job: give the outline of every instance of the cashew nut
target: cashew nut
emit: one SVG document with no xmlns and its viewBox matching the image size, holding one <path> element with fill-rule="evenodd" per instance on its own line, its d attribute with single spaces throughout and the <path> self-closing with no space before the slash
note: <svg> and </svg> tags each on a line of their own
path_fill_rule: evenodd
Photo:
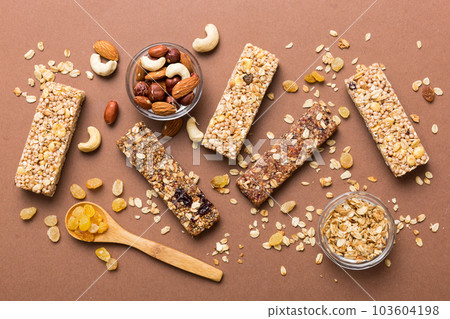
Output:
<svg viewBox="0 0 450 319">
<path fill-rule="evenodd" d="M 205 28 L 205 29 L 207 36 L 204 38 L 196 38 L 193 43 L 192 45 L 194 50 L 198 52 L 208 52 L 214 49 L 217 45 L 219 41 L 219 33 L 215 25 L 211 24 L 207 24 Z"/>
<path fill-rule="evenodd" d="M 90 125 L 87 129 L 88 133 L 90 137 L 88 141 L 84 143 L 79 143 L 78 146 L 79 150 L 83 152 L 91 152 L 95 150 L 100 146 L 101 142 L 101 137 L 100 133 L 98 129 Z"/>
<path fill-rule="evenodd" d="M 177 75 L 179 75 L 180 76 L 182 80 L 190 77 L 190 73 L 186 66 L 181 63 L 174 63 L 169 65 L 168 66 L 165 73 L 165 75 L 169 78 L 171 78 Z"/>
<path fill-rule="evenodd" d="M 112 74 L 116 69 L 117 65 L 117 62 L 111 60 L 105 63 L 101 63 L 101 59 L 99 54 L 95 53 L 91 55 L 90 62 L 91 67 L 93 71 L 97 74 L 101 76 L 108 76 Z"/>
<path fill-rule="evenodd" d="M 159 59 L 153 60 L 146 56 L 144 56 L 140 59 L 141 61 L 141 66 L 145 69 L 149 71 L 156 71 L 160 69 L 165 65 L 166 61 L 165 57 L 160 57 Z"/>
<path fill-rule="evenodd" d="M 198 143 L 202 141 L 204 134 L 198 129 L 196 125 L 196 121 L 194 117 L 190 117 L 192 118 L 189 118 L 186 125 L 186 129 L 189 136 L 190 140 L 196 143 Z"/>
</svg>

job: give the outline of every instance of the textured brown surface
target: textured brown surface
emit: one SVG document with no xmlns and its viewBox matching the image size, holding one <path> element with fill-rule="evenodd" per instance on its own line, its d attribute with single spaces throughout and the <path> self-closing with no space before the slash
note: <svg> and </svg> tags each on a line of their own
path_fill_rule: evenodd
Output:
<svg viewBox="0 0 450 319">
<path fill-rule="evenodd" d="M 228 78 L 245 43 L 251 42 L 277 55 L 280 65 L 270 89 L 278 98 L 283 92 L 281 83 L 287 79 L 295 80 L 316 58 L 315 47 L 320 44 L 331 45 L 334 40 L 328 33 L 331 28 L 341 33 L 370 5 L 370 1 L 353 1 L 349 4 L 341 1 L 294 1 L 212 2 L 206 7 L 203 1 L 114 3 L 84 0 L 79 2 L 121 45 L 118 69 L 111 78 L 87 80 L 84 71 L 89 69 L 89 59 L 94 41 L 102 39 L 115 43 L 75 2 L 68 1 L 56 5 L 51 1 L 10 3 L 3 1 L 0 5 L 0 20 L 2 25 L 0 82 L 2 107 L 0 119 L 2 159 L 1 174 L 2 178 L 0 299 L 72 300 L 78 298 L 106 268 L 93 252 L 99 245 L 75 241 L 63 229 L 60 243 L 54 244 L 49 241 L 43 219 L 47 214 L 56 214 L 61 222 L 66 210 L 76 201 L 68 194 L 71 183 L 83 184 L 90 177 L 101 177 L 104 181 L 103 189 L 88 192 L 87 198 L 109 209 L 112 199 L 111 186 L 116 177 L 125 181 L 125 196 L 144 196 L 149 184 L 130 167 L 114 143 L 130 126 L 143 119 L 128 100 L 124 84 L 125 71 L 130 59 L 123 49 L 133 54 L 150 43 L 169 40 L 189 48 L 193 39 L 202 35 L 205 24 L 214 22 L 222 36 L 219 45 L 212 54 L 197 55 L 204 74 L 204 93 L 193 113 L 204 130 L 222 94 Z M 424 243 L 422 249 L 416 246 L 412 232 L 405 228 L 400 234 L 389 257 L 393 261 L 390 270 L 382 264 L 371 270 L 349 273 L 377 300 L 450 299 L 449 234 L 448 145 L 450 109 L 448 103 L 450 92 L 446 60 L 450 47 L 448 34 L 448 2 L 396 1 L 379 0 L 344 36 L 350 43 L 350 49 L 341 51 L 335 45 L 330 51 L 347 62 L 337 77 L 338 92 L 334 93 L 322 84 L 318 84 L 322 99 L 350 108 L 350 118 L 342 123 L 334 138 L 337 142 L 336 159 L 345 146 L 350 145 L 355 162 L 351 172 L 357 180 L 385 202 L 396 196 L 400 208 L 394 216 L 426 213 L 427 219 L 416 227 Z M 201 279 L 156 261 L 134 249 L 129 250 L 119 261 L 119 271 L 105 274 L 81 299 L 86 300 L 159 300 L 164 299 L 263 300 L 322 299 L 369 300 L 368 296 L 340 269 L 327 259 L 319 267 L 313 263 L 320 247 L 308 247 L 300 254 L 292 246 L 280 252 L 264 250 L 261 245 L 275 231 L 274 222 L 290 223 L 290 218 L 270 208 L 269 223 L 258 239 L 250 239 L 248 225 L 260 217 L 249 215 L 250 204 L 239 192 L 232 177 L 230 195 L 221 196 L 209 187 L 209 180 L 229 169 L 227 161 L 208 161 L 201 155 L 201 166 L 192 165 L 192 148 L 184 129 L 168 145 L 186 170 L 193 170 L 201 176 L 199 186 L 218 208 L 223 218 L 214 229 L 195 239 L 183 234 L 177 219 L 169 213 L 143 235 L 211 263 L 210 253 L 226 231 L 230 233 L 230 264 L 220 264 L 225 276 L 220 284 Z M 78 79 L 57 75 L 57 80 L 85 91 L 87 96 L 56 194 L 50 199 L 14 187 L 14 176 L 35 108 L 13 94 L 12 90 L 17 86 L 39 97 L 39 88 L 27 88 L 27 78 L 33 76 L 33 64 L 52 60 L 63 61 L 65 47 L 72 51 L 71 60 L 83 73 Z M 396 179 L 386 166 L 345 89 L 343 81 L 355 72 L 349 61 L 356 57 L 367 65 L 380 60 L 387 66 L 386 73 L 408 114 L 417 112 L 422 120 L 414 125 L 430 157 L 430 162 L 404 178 Z M 335 182 L 328 190 L 338 195 L 348 190 L 348 185 L 339 179 L 340 171 L 331 171 L 326 167 L 318 174 L 305 165 L 276 194 L 276 201 L 296 200 L 298 206 L 290 214 L 304 219 L 304 206 L 311 205 L 323 208 L 328 201 L 318 182 L 319 177 L 332 176 Z M 278 137 L 290 127 L 282 120 L 287 112 L 298 118 L 304 111 L 301 107 L 305 99 L 313 96 L 300 91 L 295 94 L 286 94 L 269 110 L 271 102 L 265 99 L 258 115 L 268 112 L 251 128 L 251 139 L 254 143 L 270 129 Z M 135 220 L 138 210 L 128 208 L 113 217 L 125 228 L 140 235 L 154 221 L 151 215 Z M 445 93 L 430 104 L 411 89 L 411 82 L 427 77 Z M 99 127 L 103 140 L 101 147 L 92 154 L 83 154 L 74 146 L 87 139 L 86 129 L 90 124 Z M 104 108 L 110 99 L 118 100 L 120 112 L 117 122 L 109 128 L 103 121 Z M 417 174 L 423 175 L 427 169 L 434 173 L 432 184 L 419 187 L 413 180 Z M 19 217 L 20 208 L 38 206 L 38 212 L 30 222 L 23 222 Z M 115 245 L 105 245 L 115 259 L 127 248 Z M 440 230 L 434 235 L 428 228 L 429 222 L 440 222 Z M 31 47 L 37 51 L 32 60 L 27 61 L 22 57 Z M 239 244 L 244 244 L 244 264 L 238 264 Z M 161 123 L 144 120 L 151 129 L 160 130 Z M 169 224 L 173 230 L 161 237 L 160 229 Z M 36 48 L 37 41 L 44 41 L 45 51 L 40 53 Z M 365 179 L 372 174 L 380 180 L 373 185 Z M 439 134 L 431 134 L 432 123 L 439 124 Z M 280 276 L 281 264 L 287 268 L 287 277 Z M 238 206 L 229 205 L 230 197 L 238 198 Z M 364 34 L 371 31 L 372 39 L 364 43 Z M 313 182 L 308 188 L 300 185 L 302 180 Z M 291 50 L 283 47 L 291 41 L 295 43 Z M 422 40 L 422 50 L 416 47 L 416 40 Z M 327 163 L 332 156 L 325 152 L 324 159 Z M 170 12 L 170 21 L 165 20 L 166 12 Z M 158 207 L 164 207 L 164 203 L 158 199 Z M 202 148 L 202 154 L 212 154 Z"/>
</svg>

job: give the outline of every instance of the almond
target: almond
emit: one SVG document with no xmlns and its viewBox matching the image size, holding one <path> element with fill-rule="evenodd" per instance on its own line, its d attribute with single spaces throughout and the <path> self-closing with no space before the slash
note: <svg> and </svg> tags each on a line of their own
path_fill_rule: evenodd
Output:
<svg viewBox="0 0 450 319">
<path fill-rule="evenodd" d="M 182 118 L 178 118 L 178 119 L 171 120 L 166 122 L 162 129 L 162 136 L 167 136 L 172 137 L 176 135 L 180 130 L 183 124 L 183 120 Z"/>
<path fill-rule="evenodd" d="M 156 102 L 152 104 L 152 109 L 155 114 L 164 116 L 169 115 L 176 113 L 176 107 L 173 105 L 166 102 Z"/>
<path fill-rule="evenodd" d="M 149 98 L 145 96 L 137 96 L 134 98 L 134 102 L 139 106 L 144 109 L 150 109 L 152 108 L 152 104 Z"/>
<path fill-rule="evenodd" d="M 164 45 L 158 45 L 149 49 L 148 52 L 149 56 L 153 57 L 154 58 L 159 58 L 165 56 L 168 51 L 168 48 Z"/>
<path fill-rule="evenodd" d="M 194 72 L 194 70 L 192 62 L 190 58 L 186 53 L 182 52 L 180 52 L 180 62 L 188 69 L 190 73 Z"/>
<path fill-rule="evenodd" d="M 96 52 L 101 56 L 106 59 L 116 61 L 118 61 L 119 57 L 119 54 L 116 48 L 110 43 L 104 40 L 100 40 L 95 43 L 93 47 Z"/>
<path fill-rule="evenodd" d="M 168 67 L 163 67 L 163 68 L 157 71 L 149 72 L 145 77 L 146 80 L 152 80 L 157 81 L 162 79 L 166 77 L 165 73 L 167 68 Z"/>
<path fill-rule="evenodd" d="M 188 94 L 194 90 L 196 86 L 200 83 L 200 78 L 196 75 L 194 75 L 190 77 L 183 80 L 182 80 L 175 85 L 172 90 L 172 96 L 176 99 L 180 98 Z"/>
<path fill-rule="evenodd" d="M 142 68 L 141 64 L 141 60 L 139 59 L 137 62 L 136 68 L 135 79 L 136 82 L 143 81 L 144 81 L 146 73 L 146 71 Z"/>
</svg>

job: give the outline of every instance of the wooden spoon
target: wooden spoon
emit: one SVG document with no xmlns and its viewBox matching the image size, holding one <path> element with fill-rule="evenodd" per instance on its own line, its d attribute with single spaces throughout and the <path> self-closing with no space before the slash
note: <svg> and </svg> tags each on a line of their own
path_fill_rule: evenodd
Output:
<svg viewBox="0 0 450 319">
<path fill-rule="evenodd" d="M 101 234 L 95 234 L 93 242 L 116 243 L 122 244 L 134 247 L 151 256 L 159 260 L 181 269 L 217 282 L 221 281 L 223 275 L 222 271 L 204 262 L 176 250 L 163 245 L 135 235 L 125 230 L 100 206 L 94 203 L 85 201 L 87 202 L 80 202 L 72 206 L 68 211 L 65 218 L 65 225 L 67 230 L 71 236 L 79 240 L 84 241 L 75 233 L 67 228 L 67 224 L 72 212 L 76 207 L 88 204 L 92 205 L 98 211 L 103 214 L 109 226 L 108 230 Z"/>
</svg>

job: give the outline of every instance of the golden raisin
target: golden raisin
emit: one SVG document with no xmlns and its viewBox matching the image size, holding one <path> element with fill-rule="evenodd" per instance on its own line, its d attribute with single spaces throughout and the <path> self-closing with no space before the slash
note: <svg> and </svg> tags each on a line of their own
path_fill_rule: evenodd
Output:
<svg viewBox="0 0 450 319">
<path fill-rule="evenodd" d="M 339 107 L 338 111 L 341 116 L 341 117 L 345 119 L 349 117 L 350 113 L 349 109 L 346 107 Z"/>
<path fill-rule="evenodd" d="M 92 223 L 99 224 L 103 219 L 102 215 L 98 212 L 96 211 L 94 216 L 91 217 L 91 221 Z"/>
<path fill-rule="evenodd" d="M 83 210 L 84 208 L 84 214 L 89 217 L 93 217 L 94 216 L 96 212 L 93 206 L 89 204 L 85 204 Z"/>
<path fill-rule="evenodd" d="M 80 218 L 79 223 L 79 229 L 82 231 L 86 231 L 90 228 L 91 224 L 90 218 L 88 216 L 84 215 L 83 214 Z"/>
<path fill-rule="evenodd" d="M 311 74 L 317 82 L 323 82 L 325 79 L 325 77 L 317 72 L 315 71 L 314 70 Z"/>
<path fill-rule="evenodd" d="M 110 258 L 108 262 L 107 261 L 106 266 L 109 271 L 113 271 L 117 269 L 118 265 L 118 261 L 116 259 L 112 258 Z"/>
<path fill-rule="evenodd" d="M 211 182 L 211 186 L 214 188 L 222 188 L 228 185 L 230 181 L 229 175 L 227 174 L 223 175 L 216 176 L 214 177 Z"/>
<path fill-rule="evenodd" d="M 95 252 L 96 256 L 101 260 L 105 262 L 108 262 L 111 258 L 110 253 L 105 249 L 107 248 L 102 247 L 100 248 L 98 248 Z"/>
<path fill-rule="evenodd" d="M 67 223 L 67 227 L 68 229 L 73 231 L 78 229 L 78 219 L 73 216 L 72 216 L 68 219 Z"/>
<path fill-rule="evenodd" d="M 316 81 L 316 80 L 312 74 L 307 74 L 304 76 L 304 80 L 309 83 L 315 83 Z"/>
<path fill-rule="evenodd" d="M 35 207 L 28 207 L 30 208 L 25 208 L 21 210 L 20 215 L 21 219 L 24 220 L 28 220 L 30 219 L 36 214 L 37 210 Z"/>
<path fill-rule="evenodd" d="M 275 246 L 281 244 L 283 240 L 283 235 L 281 233 L 277 232 L 271 236 L 269 240 L 269 244 L 272 246 Z"/>
<path fill-rule="evenodd" d="M 44 220 L 45 225 L 51 227 L 57 225 L 58 219 L 57 221 L 57 216 L 55 215 L 49 215 L 45 217 Z"/>
<path fill-rule="evenodd" d="M 127 207 L 127 202 L 122 198 L 116 198 L 112 203 L 112 208 L 115 212 L 119 212 L 123 210 Z"/>
<path fill-rule="evenodd" d="M 284 89 L 287 93 L 294 93 L 298 91 L 299 87 L 296 82 L 295 82 L 291 80 L 287 80 L 283 82 L 282 85 Z"/>
<path fill-rule="evenodd" d="M 86 187 L 89 189 L 96 189 L 102 186 L 103 184 L 102 180 L 98 178 L 94 178 L 87 180 L 86 185 Z"/>
<path fill-rule="evenodd" d="M 101 234 L 107 231 L 109 226 L 108 225 L 108 224 L 104 222 L 100 222 L 99 224 L 99 228 L 97 232 L 99 234 Z"/>
<path fill-rule="evenodd" d="M 72 216 L 76 218 L 77 219 L 79 219 L 84 212 L 84 210 L 83 206 L 77 206 L 72 212 Z"/>
<path fill-rule="evenodd" d="M 94 241 L 95 237 L 94 234 L 88 232 L 77 230 L 73 232 L 76 233 L 74 234 L 82 240 L 85 241 L 90 242 Z"/>
<path fill-rule="evenodd" d="M 344 169 L 348 169 L 352 167 L 353 163 L 353 159 L 351 154 L 346 152 L 345 152 L 341 154 L 340 158 L 340 162 L 342 166 Z"/>
<path fill-rule="evenodd" d="M 70 191 L 73 197 L 77 199 L 84 199 L 86 196 L 86 194 L 84 190 L 77 184 L 72 184 L 70 187 Z"/>
</svg>

